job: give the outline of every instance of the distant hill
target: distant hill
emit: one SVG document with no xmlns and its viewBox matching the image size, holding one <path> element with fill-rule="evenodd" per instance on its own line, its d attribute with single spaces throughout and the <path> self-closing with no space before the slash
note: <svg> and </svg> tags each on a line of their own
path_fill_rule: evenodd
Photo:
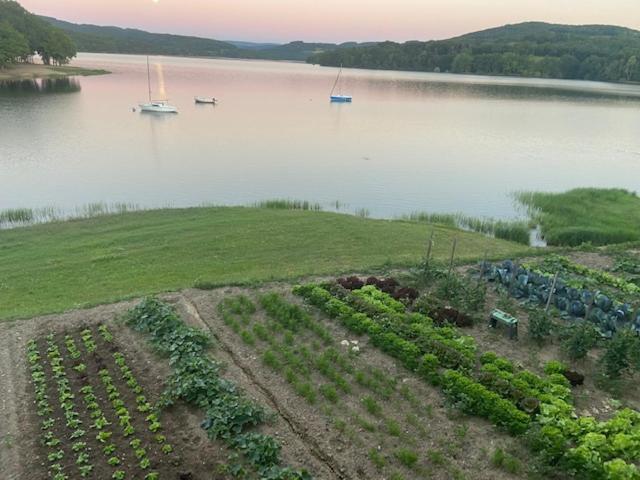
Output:
<svg viewBox="0 0 640 480">
<path fill-rule="evenodd" d="M 244 49 L 253 50 L 257 50 L 257 51 L 269 48 L 280 46 L 282 44 L 276 43 L 262 43 L 245 41 L 225 40 L 226 43 L 229 43 L 237 47 Z"/>
<path fill-rule="evenodd" d="M 283 45 L 279 45 L 260 49 L 259 54 L 260 58 L 279 60 L 292 60 L 305 61 L 311 56 L 322 53 L 345 48 L 350 48 L 374 45 L 376 43 L 367 43 L 359 44 L 354 42 L 350 42 L 341 44 L 325 43 L 310 43 L 299 41 L 295 41 Z"/>
<path fill-rule="evenodd" d="M 372 45 L 372 43 L 360 44 L 354 42 L 341 44 L 323 43 L 309 43 L 297 41 L 284 44 L 235 41 L 222 41 L 190 36 L 152 33 L 140 30 L 108 26 L 101 26 L 86 24 L 76 24 L 45 16 L 41 18 L 56 27 L 65 31 L 77 44 L 78 51 L 104 53 L 151 54 L 186 56 L 219 57 L 305 61 L 309 56 L 336 49 Z"/>
<path fill-rule="evenodd" d="M 252 58 L 256 56 L 251 51 L 239 48 L 229 43 L 216 40 L 197 37 L 166 34 L 157 34 L 135 29 L 85 24 L 76 24 L 49 17 L 40 17 L 51 24 L 63 30 L 75 41 L 78 51 L 104 53 L 148 54 L 161 55 L 224 57 L 241 58 L 247 57 Z"/>
<path fill-rule="evenodd" d="M 594 80 L 621 82 L 640 82 L 640 32 L 622 27 L 599 25 L 571 26 L 536 22 L 528 22 L 519 24 L 493 28 L 442 41 L 410 41 L 405 43 L 383 42 L 372 46 L 338 49 L 312 55 L 307 62 L 324 65 L 362 68 L 461 73 Z"/>
</svg>

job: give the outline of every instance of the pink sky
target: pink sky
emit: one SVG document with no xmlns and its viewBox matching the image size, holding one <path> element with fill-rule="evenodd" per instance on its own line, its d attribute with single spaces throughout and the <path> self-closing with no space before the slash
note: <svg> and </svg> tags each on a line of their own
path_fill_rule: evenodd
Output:
<svg viewBox="0 0 640 480">
<path fill-rule="evenodd" d="M 432 39 L 445 38 L 489 27 L 530 20 L 575 24 L 614 24 L 640 29 L 640 2 L 636 0 L 20 0 L 21 4 L 32 12 L 74 22 L 139 28 L 151 31 L 195 35 L 225 40 L 268 41 L 283 42 L 295 40 L 337 42 L 346 41 Z"/>
</svg>

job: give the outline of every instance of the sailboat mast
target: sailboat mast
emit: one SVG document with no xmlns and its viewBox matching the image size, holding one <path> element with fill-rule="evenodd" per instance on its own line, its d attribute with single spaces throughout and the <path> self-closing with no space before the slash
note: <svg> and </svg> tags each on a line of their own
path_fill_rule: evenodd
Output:
<svg viewBox="0 0 640 480">
<path fill-rule="evenodd" d="M 337 76 L 332 89 L 330 95 L 334 95 L 333 94 L 340 78 L 342 71 L 342 63 L 340 66 L 340 69 Z"/>
<path fill-rule="evenodd" d="M 148 92 L 149 102 L 151 102 L 151 91 L 150 76 L 150 72 L 149 57 L 147 54 L 147 67 L 148 85 Z"/>
</svg>

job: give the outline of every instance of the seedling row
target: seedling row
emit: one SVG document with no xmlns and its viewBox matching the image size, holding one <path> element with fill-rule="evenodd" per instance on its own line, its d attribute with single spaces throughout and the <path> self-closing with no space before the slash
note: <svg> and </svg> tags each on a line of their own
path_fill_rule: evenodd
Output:
<svg viewBox="0 0 640 480">
<path fill-rule="evenodd" d="M 159 416 L 127 362 L 125 355 L 116 348 L 113 335 L 104 324 L 94 329 L 89 328 L 61 333 L 51 333 L 40 339 L 31 339 L 27 346 L 27 358 L 30 365 L 35 412 L 40 420 L 40 442 L 42 456 L 45 460 L 46 475 L 55 480 L 87 478 L 124 480 L 130 478 L 153 480 L 160 479 L 159 468 L 166 469 L 174 459 L 172 445 L 167 442 Z"/>
</svg>

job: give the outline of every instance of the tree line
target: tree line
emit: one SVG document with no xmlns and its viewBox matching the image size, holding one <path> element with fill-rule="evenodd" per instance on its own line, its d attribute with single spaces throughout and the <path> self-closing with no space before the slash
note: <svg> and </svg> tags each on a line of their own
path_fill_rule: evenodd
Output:
<svg viewBox="0 0 640 480">
<path fill-rule="evenodd" d="M 311 56 L 307 61 L 315 64 L 361 68 L 517 76 L 626 82 L 640 82 L 640 32 L 620 27 L 608 26 L 572 26 L 531 22 L 486 30 L 447 40 L 426 42 L 414 41 L 403 43 L 383 42 L 373 46 L 350 48 L 330 51 Z"/>
<path fill-rule="evenodd" d="M 59 65 L 68 63 L 76 54 L 76 45 L 65 32 L 52 26 L 48 23 L 27 11 L 16 2 L 11 0 L 0 0 L 0 69 L 16 63 L 29 61 L 34 54 L 40 55 L 44 63 L 48 65 L 54 64 Z"/>
</svg>

